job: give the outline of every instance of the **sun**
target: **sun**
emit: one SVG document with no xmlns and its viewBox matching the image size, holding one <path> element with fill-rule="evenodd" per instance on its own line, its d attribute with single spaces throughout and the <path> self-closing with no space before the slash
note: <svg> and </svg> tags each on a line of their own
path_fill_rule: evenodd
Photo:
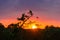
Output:
<svg viewBox="0 0 60 40">
<path fill-rule="evenodd" d="M 32 25 L 32 29 L 37 29 L 37 26 L 36 25 Z"/>
<path fill-rule="evenodd" d="M 22 27 L 25 29 L 38 29 L 39 26 L 35 25 L 38 24 L 34 22 L 32 23 L 26 24 Z"/>
</svg>

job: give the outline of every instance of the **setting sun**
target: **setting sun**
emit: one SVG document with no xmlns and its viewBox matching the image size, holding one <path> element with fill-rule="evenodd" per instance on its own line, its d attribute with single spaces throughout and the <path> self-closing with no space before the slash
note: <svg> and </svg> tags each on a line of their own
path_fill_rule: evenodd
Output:
<svg viewBox="0 0 60 40">
<path fill-rule="evenodd" d="M 32 29 L 37 29 L 37 26 L 36 25 L 32 25 Z"/>
</svg>

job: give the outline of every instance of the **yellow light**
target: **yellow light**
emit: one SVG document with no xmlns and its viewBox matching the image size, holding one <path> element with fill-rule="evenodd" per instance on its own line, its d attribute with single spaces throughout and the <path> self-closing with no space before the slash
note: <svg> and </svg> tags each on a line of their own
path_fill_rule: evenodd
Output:
<svg viewBox="0 0 60 40">
<path fill-rule="evenodd" d="M 33 25 L 32 24 L 32 29 L 37 29 L 37 26 Z"/>
</svg>

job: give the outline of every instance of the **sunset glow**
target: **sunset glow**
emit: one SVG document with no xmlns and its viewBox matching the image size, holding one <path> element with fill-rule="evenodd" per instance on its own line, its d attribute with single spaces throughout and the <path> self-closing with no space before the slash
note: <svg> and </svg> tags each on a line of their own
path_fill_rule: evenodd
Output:
<svg viewBox="0 0 60 40">
<path fill-rule="evenodd" d="M 32 25 L 32 29 L 37 29 L 37 26 L 36 25 Z"/>
<path fill-rule="evenodd" d="M 46 21 L 39 19 L 38 22 L 36 18 L 36 21 L 34 18 L 30 20 L 37 22 L 36 23 L 32 23 L 28 25 L 27 23 L 23 28 L 26 29 L 36 29 L 37 28 L 44 29 L 46 25 L 50 25 L 48 26 L 52 25 L 57 26 L 59 25 L 60 27 L 60 23 L 55 21 Z M 16 19 L 3 19 L 5 20 L 0 20 L 0 21 L 6 28 L 9 24 L 13 23 L 14 23 L 14 24 L 18 22 Z M 39 24 L 37 26 L 34 24 Z M 13 20 L 14 20 L 14 21 L 13 22 Z M 57 23 L 59 24 L 56 24 Z"/>
<path fill-rule="evenodd" d="M 41 23 L 42 26 L 37 27 L 40 28 L 44 28 L 46 27 L 42 27 L 48 25 L 60 26 L 60 8 L 59 10 L 60 6 L 60 0 L 7 0 L 9 1 L 5 0 L 7 1 L 3 0 L 3 1 L 0 0 L 0 5 L 1 3 L 0 7 L 1 5 L 0 10 L 0 23 L 4 24 L 6 26 L 12 23 L 16 23 L 17 22 L 16 19 L 17 17 L 21 17 L 22 12 L 23 13 L 25 13 L 29 10 L 32 10 L 33 14 L 35 18 L 32 17 L 31 19 L 35 20 L 33 21 L 38 21 L 40 25 Z M 37 16 L 37 20 L 35 19 Z M 28 28 L 32 28 L 30 26 Z M 28 27 L 24 27 L 26 28 Z M 58 5 L 57 6 L 57 4 L 58 4 Z"/>
<path fill-rule="evenodd" d="M 0 39 L 3 40 L 60 40 L 60 0 L 0 0 Z"/>
</svg>

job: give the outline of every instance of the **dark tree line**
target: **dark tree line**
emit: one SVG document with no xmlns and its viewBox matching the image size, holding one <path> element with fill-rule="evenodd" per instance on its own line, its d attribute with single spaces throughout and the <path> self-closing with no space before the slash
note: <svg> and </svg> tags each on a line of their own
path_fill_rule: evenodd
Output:
<svg viewBox="0 0 60 40">
<path fill-rule="evenodd" d="M 0 23 L 0 40 L 60 40 L 60 28 L 58 27 L 50 26 L 46 26 L 46 28 L 44 29 L 36 29 L 35 33 L 33 30 L 29 29 L 17 28 L 17 24 L 10 24 L 9 26 L 11 27 L 12 25 L 12 28 L 7 27 L 9 28 L 7 28 L 3 27 L 5 26 Z M 21 30 L 22 30 L 22 31 L 21 32 Z"/>
<path fill-rule="evenodd" d="M 33 14 L 31 10 L 28 12 L 29 16 L 24 13 L 23 13 L 21 18 L 16 18 L 20 21 L 18 23 L 14 24 L 10 24 L 9 23 L 8 28 L 5 28 L 3 24 L 1 22 L 0 25 L 0 40 L 60 40 L 60 28 L 58 27 L 52 26 L 54 25 L 48 26 L 46 26 L 45 29 L 37 29 L 34 31 L 30 29 L 23 29 L 23 26 L 27 20 L 29 20 L 30 17 L 34 15 Z M 22 24 L 21 22 L 22 20 Z M 21 24 L 21 25 L 20 26 L 20 24 Z"/>
</svg>

